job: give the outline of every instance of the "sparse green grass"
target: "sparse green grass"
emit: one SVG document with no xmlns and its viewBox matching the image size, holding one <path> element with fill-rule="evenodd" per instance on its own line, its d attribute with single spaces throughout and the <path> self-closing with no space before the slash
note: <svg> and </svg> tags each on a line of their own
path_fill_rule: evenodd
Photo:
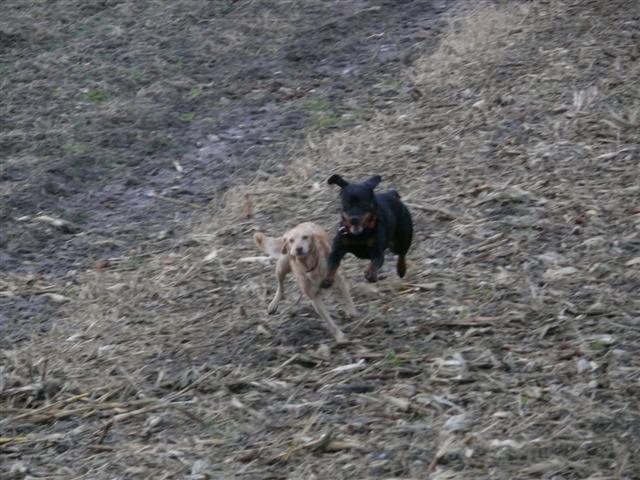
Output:
<svg viewBox="0 0 640 480">
<path fill-rule="evenodd" d="M 183 112 L 178 115 L 178 118 L 183 122 L 188 122 L 186 123 L 193 121 L 195 114 L 192 112 Z"/>
<path fill-rule="evenodd" d="M 473 289 L 472 293 L 473 297 L 479 298 L 480 300 L 485 301 L 489 299 L 493 296 L 494 292 L 494 288 L 490 286 L 486 285 L 480 285 L 482 286 L 477 286 Z"/>
<path fill-rule="evenodd" d="M 86 99 L 92 102 L 99 103 L 107 101 L 111 98 L 111 94 L 107 91 L 103 89 L 99 88 L 93 88 L 88 90 L 85 94 Z"/>
<path fill-rule="evenodd" d="M 264 44 L 278 51 L 286 41 L 287 33 L 298 27 L 287 18 L 298 18 L 297 9 L 281 4 L 270 5 L 267 13 L 261 6 L 252 4 L 241 5 L 232 1 L 195 2 L 180 0 L 169 2 L 83 2 L 71 0 L 63 8 L 50 2 L 8 2 L 1 23 L 11 25 L 25 40 L 3 53 L 0 68 L 4 80 L 2 97 L 11 100 L 0 105 L 0 115 L 9 120 L 8 130 L 29 131 L 29 141 L 17 146 L 16 157 L 36 150 L 41 161 L 31 172 L 32 177 L 54 168 L 75 178 L 78 168 L 69 164 L 70 158 L 90 154 L 98 158 L 120 158 L 124 166 L 133 167 L 144 157 L 148 161 L 160 161 L 168 154 L 182 154 L 194 145 L 186 134 L 195 118 L 210 125 L 219 114 L 216 100 L 228 91 L 233 93 L 238 83 L 229 78 L 229 72 L 239 72 L 249 64 L 264 62 Z M 91 176 L 96 181 L 111 181 L 107 174 Z M 105 166 L 105 162 L 96 162 L 86 168 Z M 245 9 L 244 15 L 235 16 L 239 9 Z M 55 129 L 48 120 L 55 117 Z M 34 126 L 34 118 L 42 120 Z"/>
<path fill-rule="evenodd" d="M 231 13 L 235 10 L 235 6 L 233 1 L 227 0 L 219 0 L 215 3 L 217 4 L 216 9 L 219 15 L 223 16 L 227 15 Z"/>
<path fill-rule="evenodd" d="M 310 112 L 321 113 L 327 112 L 331 110 L 331 105 L 329 101 L 325 98 L 321 97 L 315 97 L 305 101 L 303 105 L 306 110 Z"/>
<path fill-rule="evenodd" d="M 141 68 L 133 66 L 129 70 L 131 78 L 138 82 L 143 80 L 145 76 L 143 71 Z"/>
<path fill-rule="evenodd" d="M 386 360 L 392 367 L 397 368 L 401 367 L 403 363 L 403 361 L 397 356 L 396 352 L 392 349 L 388 349 L 386 352 L 385 357 Z"/>
<path fill-rule="evenodd" d="M 117 268 L 121 270 L 137 270 L 142 268 L 145 263 L 145 258 L 141 256 L 129 256 L 131 257 L 126 257 L 123 261 L 119 263 Z"/>
<path fill-rule="evenodd" d="M 329 129 L 358 123 L 363 121 L 371 115 L 363 108 L 353 108 L 347 111 L 339 113 L 330 102 L 329 100 L 321 96 L 316 96 L 303 101 L 302 108 L 309 113 L 311 118 L 310 123 L 311 127 L 317 129 Z"/>
<path fill-rule="evenodd" d="M 172 148 L 176 148 L 176 144 L 171 136 L 161 133 L 156 133 L 145 143 L 143 152 L 147 155 L 151 155 L 159 151 L 166 150 Z"/>
<path fill-rule="evenodd" d="M 85 155 L 91 151 L 91 146 L 85 143 L 70 140 L 63 144 L 63 152 L 67 155 L 71 155 L 78 156 Z"/>
<path fill-rule="evenodd" d="M 324 97 L 317 96 L 310 99 L 308 99 L 303 103 L 303 107 L 311 116 L 310 125 L 316 129 L 327 129 L 336 127 L 341 124 L 342 120 L 334 110 L 330 102 Z"/>
<path fill-rule="evenodd" d="M 315 115 L 312 120 L 312 126 L 318 129 L 322 129 L 333 128 L 340 124 L 340 119 L 333 113 L 325 114 Z"/>
</svg>

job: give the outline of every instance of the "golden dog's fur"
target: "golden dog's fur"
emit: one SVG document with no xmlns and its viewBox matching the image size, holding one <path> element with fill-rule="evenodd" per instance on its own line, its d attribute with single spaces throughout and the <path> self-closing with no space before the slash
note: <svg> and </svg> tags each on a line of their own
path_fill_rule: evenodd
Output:
<svg viewBox="0 0 640 480">
<path fill-rule="evenodd" d="M 338 343 L 345 343 L 348 339 L 335 323 L 320 298 L 320 284 L 327 274 L 327 260 L 330 250 L 330 240 L 323 228 L 315 223 L 306 222 L 300 224 L 288 231 L 282 237 L 268 237 L 260 233 L 255 233 L 254 238 L 259 248 L 272 257 L 277 259 L 276 271 L 277 289 L 274 297 L 268 307 L 268 313 L 273 314 L 277 311 L 278 305 L 283 296 L 283 280 L 289 272 L 293 273 L 301 290 L 310 300 L 317 313 L 325 322 Z M 347 316 L 352 317 L 357 314 L 349 290 L 348 284 L 344 277 L 338 273 L 334 283 L 345 299 Z"/>
</svg>

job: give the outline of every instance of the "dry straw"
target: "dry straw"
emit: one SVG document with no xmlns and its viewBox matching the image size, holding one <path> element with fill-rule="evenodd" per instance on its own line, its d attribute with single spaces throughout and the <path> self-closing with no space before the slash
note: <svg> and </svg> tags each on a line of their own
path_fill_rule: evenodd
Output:
<svg viewBox="0 0 640 480">
<path fill-rule="evenodd" d="M 185 227 L 183 244 L 172 251 L 114 259 L 112 268 L 87 273 L 79 286 L 66 288 L 68 318 L 45 335 L 3 355 L 0 377 L 0 446 L 4 478 L 385 478 L 389 479 L 548 478 L 631 479 L 638 475 L 639 300 L 640 190 L 638 183 L 638 80 L 638 14 L 622 2 L 563 1 L 487 6 L 454 16 L 438 50 L 423 55 L 400 81 L 412 87 L 394 101 L 395 109 L 353 129 L 323 137 L 314 136 L 294 154 L 284 177 L 266 177 L 228 192 L 224 204 Z M 399 281 L 388 265 L 385 279 L 374 286 L 362 283 L 363 262 L 345 261 L 360 317 L 348 324 L 336 303 L 331 304 L 353 344 L 337 350 L 312 310 L 290 285 L 284 312 L 269 318 L 265 309 L 273 289 L 272 266 L 259 258 L 250 236 L 257 229 L 276 234 L 302 220 L 315 220 L 332 229 L 336 221 L 336 196 L 323 181 L 334 170 L 352 179 L 379 172 L 385 186 L 398 188 L 414 214 L 417 233 L 406 280 Z"/>
</svg>

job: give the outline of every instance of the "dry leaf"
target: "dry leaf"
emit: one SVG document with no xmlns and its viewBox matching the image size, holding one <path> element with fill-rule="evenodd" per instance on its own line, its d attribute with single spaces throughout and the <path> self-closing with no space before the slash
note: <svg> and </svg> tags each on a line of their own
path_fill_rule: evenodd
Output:
<svg viewBox="0 0 640 480">
<path fill-rule="evenodd" d="M 41 295 L 49 299 L 56 303 L 65 303 L 71 300 L 70 299 L 70 298 L 60 294 L 52 293 L 45 293 Z"/>
<path fill-rule="evenodd" d="M 560 279 L 576 274 L 578 271 L 578 269 L 574 267 L 564 267 L 560 268 L 554 269 L 549 269 L 543 274 L 543 278 L 548 281 L 552 281 Z"/>
<path fill-rule="evenodd" d="M 636 257 L 631 260 L 628 261 L 624 264 L 627 266 L 634 266 L 640 264 L 640 256 L 638 257 Z"/>
<path fill-rule="evenodd" d="M 213 250 L 202 259 L 203 263 L 205 263 L 209 262 L 214 259 L 217 258 L 218 254 L 218 250 L 216 249 Z"/>
</svg>

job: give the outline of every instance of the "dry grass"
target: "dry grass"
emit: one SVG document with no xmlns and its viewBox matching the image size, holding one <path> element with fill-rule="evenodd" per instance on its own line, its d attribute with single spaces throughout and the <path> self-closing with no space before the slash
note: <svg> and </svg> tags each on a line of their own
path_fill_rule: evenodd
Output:
<svg viewBox="0 0 640 480">
<path fill-rule="evenodd" d="M 445 84 L 458 81 L 465 81 L 466 77 L 455 73 L 460 68 L 470 68 L 473 63 L 486 61 L 488 51 L 490 57 L 500 55 L 513 44 L 513 36 L 521 32 L 520 25 L 526 22 L 532 8 L 529 3 L 514 3 L 510 5 L 497 6 L 482 3 L 463 16 L 455 16 L 449 19 L 448 31 L 443 37 L 436 51 L 419 61 L 415 74 L 417 83 L 421 84 L 434 83 Z"/>
<path fill-rule="evenodd" d="M 397 100 L 396 109 L 349 131 L 311 137 L 282 177 L 257 173 L 255 182 L 228 192 L 225 203 L 185 226 L 182 245 L 175 250 L 113 259 L 111 268 L 87 272 L 80 283 L 59 290 L 69 298 L 68 319 L 37 340 L 5 353 L 0 375 L 2 468 L 16 478 L 222 478 L 557 478 L 636 479 L 638 466 L 639 300 L 640 190 L 638 186 L 638 55 L 630 41 L 639 37 L 637 20 L 623 2 L 565 2 L 489 7 L 452 20 L 455 27 L 441 49 L 421 59 L 403 80 L 415 91 Z M 346 260 L 360 317 L 349 324 L 338 315 L 354 345 L 336 350 L 313 311 L 297 299 L 293 285 L 283 313 L 271 318 L 265 313 L 272 287 L 272 265 L 242 260 L 257 254 L 250 235 L 256 228 L 276 233 L 301 220 L 313 219 L 330 228 L 336 223 L 336 198 L 323 182 L 333 170 L 351 178 L 381 172 L 385 185 L 398 188 L 414 214 L 417 233 L 405 281 L 398 281 L 387 264 L 388 278 L 373 287 L 362 282 L 363 262 Z M 484 48 L 463 46 L 478 41 Z"/>
</svg>

